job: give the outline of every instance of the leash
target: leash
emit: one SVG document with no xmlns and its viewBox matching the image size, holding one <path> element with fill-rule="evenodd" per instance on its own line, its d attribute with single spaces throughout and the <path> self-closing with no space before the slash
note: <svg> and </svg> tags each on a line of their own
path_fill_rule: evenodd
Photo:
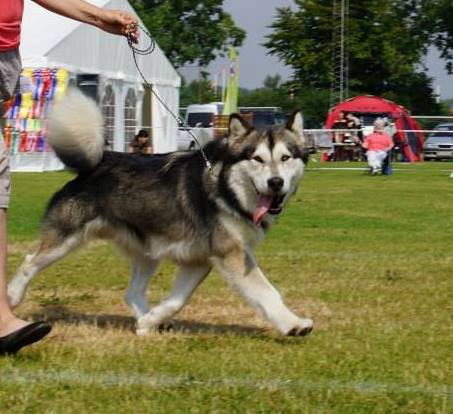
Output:
<svg viewBox="0 0 453 414">
<path fill-rule="evenodd" d="M 143 81 L 148 88 L 155 97 L 162 105 L 165 109 L 176 121 L 180 125 L 187 130 L 189 134 L 194 140 L 198 146 L 200 152 L 209 171 L 212 171 L 212 165 L 205 153 L 201 144 L 181 117 L 173 112 L 168 105 L 157 93 L 147 81 L 137 62 L 137 55 L 143 55 L 141 56 L 150 55 L 155 50 L 156 42 L 152 36 L 145 28 L 138 24 L 136 25 L 129 25 L 126 36 L 129 48 L 131 49 L 135 66 Z M 132 29 L 137 26 L 149 38 L 150 44 L 141 50 L 134 42 L 132 35 Z"/>
</svg>

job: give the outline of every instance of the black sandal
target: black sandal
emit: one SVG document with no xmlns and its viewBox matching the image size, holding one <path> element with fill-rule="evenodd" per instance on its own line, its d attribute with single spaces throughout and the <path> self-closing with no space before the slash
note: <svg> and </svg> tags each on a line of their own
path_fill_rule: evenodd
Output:
<svg viewBox="0 0 453 414">
<path fill-rule="evenodd" d="M 38 341 L 48 334 L 51 330 L 51 325 L 46 322 L 40 321 L 31 323 L 3 337 L 0 337 L 0 355 L 8 355 L 17 353 L 23 347 L 34 343 Z"/>
</svg>

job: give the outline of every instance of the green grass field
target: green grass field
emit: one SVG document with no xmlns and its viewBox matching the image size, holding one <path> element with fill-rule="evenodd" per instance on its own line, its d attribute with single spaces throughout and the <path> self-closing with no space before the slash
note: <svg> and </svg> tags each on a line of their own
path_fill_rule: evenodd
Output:
<svg viewBox="0 0 453 414">
<path fill-rule="evenodd" d="M 293 310 L 315 320 L 315 331 L 306 338 L 282 338 L 232 291 L 216 273 L 212 274 L 177 318 L 174 330 L 144 338 L 133 335 L 133 320 L 122 298 L 128 281 L 128 263 L 109 245 L 97 242 L 49 268 L 36 278 L 17 314 L 29 319 L 47 318 L 55 323 L 49 338 L 13 357 L 0 358 L 0 413 L 386 413 L 453 413 L 453 319 L 453 179 L 449 178 L 453 163 L 397 164 L 392 177 L 368 177 L 363 171 L 326 169 L 333 167 L 357 167 L 361 164 L 311 163 L 298 193 L 257 253 L 261 266 Z M 21 174 L 13 175 L 13 196 L 9 219 L 9 271 L 12 275 L 26 252 L 32 250 L 45 204 L 51 193 L 71 177 L 68 173 Z M 165 264 L 151 283 L 150 300 L 154 303 L 167 293 L 172 283 L 174 266 Z"/>
</svg>

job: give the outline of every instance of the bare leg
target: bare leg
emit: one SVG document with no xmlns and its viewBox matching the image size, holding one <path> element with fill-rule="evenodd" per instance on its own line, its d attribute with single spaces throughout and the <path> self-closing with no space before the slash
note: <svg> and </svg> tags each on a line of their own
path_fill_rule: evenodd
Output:
<svg viewBox="0 0 453 414">
<path fill-rule="evenodd" d="M 157 327 L 180 311 L 190 298 L 195 290 L 199 285 L 203 281 L 210 271 L 210 265 L 206 265 L 190 266 L 181 266 L 178 270 L 174 286 L 170 295 L 155 307 L 151 309 L 148 313 L 139 318 L 137 322 L 137 335 L 147 335 L 152 327 Z"/>
<path fill-rule="evenodd" d="M 146 292 L 150 278 L 155 272 L 159 263 L 158 261 L 148 261 L 144 260 L 135 260 L 133 263 L 133 268 L 129 285 L 125 297 L 126 302 L 133 311 L 137 319 L 149 312 L 149 304 L 146 297 Z"/>
<path fill-rule="evenodd" d="M 64 257 L 71 251 L 80 245 L 82 238 L 81 234 L 74 234 L 62 241 L 57 239 L 50 242 L 46 240 L 42 241 L 38 250 L 33 254 L 27 255 L 24 261 L 18 270 L 15 276 L 8 286 L 8 295 L 11 306 L 15 307 L 22 301 L 29 283 L 37 273 L 52 263 Z"/>
<path fill-rule="evenodd" d="M 233 287 L 237 289 L 242 296 L 254 307 L 257 312 L 266 318 L 281 332 L 286 335 L 306 335 L 313 329 L 313 321 L 309 319 L 304 319 L 297 316 L 287 308 L 278 292 L 266 278 L 256 263 L 251 253 L 240 250 L 223 258 L 216 258 L 214 261 L 221 273 Z"/>
<path fill-rule="evenodd" d="M 7 255 L 6 230 L 6 209 L 0 208 L 0 337 L 5 336 L 27 325 L 27 322 L 18 318 L 13 314 L 8 301 L 7 294 L 7 265 L 6 267 Z"/>
</svg>

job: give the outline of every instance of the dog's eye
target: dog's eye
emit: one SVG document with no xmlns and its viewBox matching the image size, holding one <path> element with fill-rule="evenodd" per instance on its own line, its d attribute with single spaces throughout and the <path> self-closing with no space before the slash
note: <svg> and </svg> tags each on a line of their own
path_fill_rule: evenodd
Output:
<svg viewBox="0 0 453 414">
<path fill-rule="evenodd" d="M 284 162 L 290 159 L 290 156 L 286 155 L 284 155 L 281 157 L 281 161 Z"/>
<path fill-rule="evenodd" d="M 264 163 L 263 159 L 259 156 L 254 156 L 253 159 L 254 160 L 260 163 Z"/>
</svg>

